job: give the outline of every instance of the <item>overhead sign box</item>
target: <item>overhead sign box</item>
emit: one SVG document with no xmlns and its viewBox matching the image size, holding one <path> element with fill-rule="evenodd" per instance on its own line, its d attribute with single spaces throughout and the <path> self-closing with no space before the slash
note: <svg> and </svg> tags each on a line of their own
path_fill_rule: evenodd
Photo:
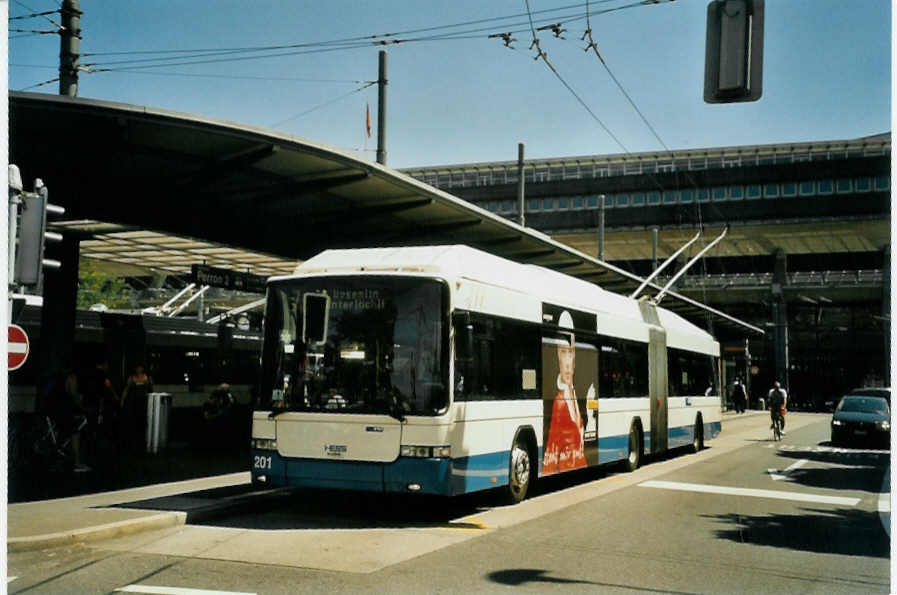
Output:
<svg viewBox="0 0 897 595">
<path fill-rule="evenodd" d="M 219 287 L 231 290 L 260 293 L 265 293 L 267 277 L 259 275 L 203 265 L 193 264 L 191 268 L 192 280 L 198 284 Z"/>
</svg>

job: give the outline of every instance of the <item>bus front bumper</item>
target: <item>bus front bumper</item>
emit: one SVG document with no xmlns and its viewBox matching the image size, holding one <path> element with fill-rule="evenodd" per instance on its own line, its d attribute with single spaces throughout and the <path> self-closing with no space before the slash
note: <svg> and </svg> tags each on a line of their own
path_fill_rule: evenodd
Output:
<svg viewBox="0 0 897 595">
<path fill-rule="evenodd" d="M 452 495 L 452 460 L 447 458 L 408 458 L 400 457 L 389 463 L 356 461 L 291 458 L 281 457 L 276 451 L 253 449 L 251 453 L 251 470 L 253 482 L 260 482 L 276 486 L 353 490 L 370 492 L 415 493 L 448 496 Z"/>
</svg>

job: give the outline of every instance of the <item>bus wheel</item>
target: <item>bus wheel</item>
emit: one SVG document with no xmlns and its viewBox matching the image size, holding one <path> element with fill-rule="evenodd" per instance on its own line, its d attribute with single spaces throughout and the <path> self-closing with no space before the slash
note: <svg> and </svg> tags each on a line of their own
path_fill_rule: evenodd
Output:
<svg viewBox="0 0 897 595">
<path fill-rule="evenodd" d="M 518 439 L 514 444 L 511 450 L 509 465 L 509 480 L 507 494 L 509 502 L 513 504 L 519 503 L 525 498 L 531 482 L 532 476 L 532 463 L 529 451 L 526 445 L 522 440 Z"/>
<path fill-rule="evenodd" d="M 702 417 L 699 415 L 696 419 L 692 447 L 692 451 L 696 453 L 703 449 L 704 445 L 703 426 Z"/>
<path fill-rule="evenodd" d="M 641 433 L 636 425 L 633 425 L 630 430 L 628 442 L 629 453 L 625 463 L 625 469 L 629 472 L 635 471 L 640 465 L 643 447 L 642 446 Z"/>
</svg>

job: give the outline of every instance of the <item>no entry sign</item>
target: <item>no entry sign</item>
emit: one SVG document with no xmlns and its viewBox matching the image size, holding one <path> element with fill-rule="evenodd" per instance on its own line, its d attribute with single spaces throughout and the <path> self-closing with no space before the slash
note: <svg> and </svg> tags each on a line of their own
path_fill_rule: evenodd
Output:
<svg viewBox="0 0 897 595">
<path fill-rule="evenodd" d="M 10 371 L 15 370 L 22 366 L 26 360 L 29 352 L 29 341 L 26 333 L 19 325 L 11 324 L 8 328 L 8 368 Z"/>
</svg>

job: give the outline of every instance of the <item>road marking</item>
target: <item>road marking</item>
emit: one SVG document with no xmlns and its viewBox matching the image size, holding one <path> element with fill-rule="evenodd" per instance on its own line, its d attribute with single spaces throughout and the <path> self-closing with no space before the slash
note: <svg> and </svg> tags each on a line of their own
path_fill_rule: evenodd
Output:
<svg viewBox="0 0 897 595">
<path fill-rule="evenodd" d="M 11 583 L 12 582 L 18 578 L 17 576 L 10 576 L 8 577 L 7 578 L 7 584 Z"/>
<path fill-rule="evenodd" d="M 769 469 L 767 470 L 771 477 L 774 481 L 786 479 L 788 475 L 791 471 L 795 470 L 809 462 L 807 459 L 803 459 L 794 463 L 781 472 L 775 469 Z"/>
<path fill-rule="evenodd" d="M 820 503 L 837 505 L 856 506 L 861 500 L 857 498 L 836 497 L 777 490 L 767 490 L 729 487 L 664 481 L 648 481 L 637 485 L 644 487 L 718 494 L 754 497 Z"/>
<path fill-rule="evenodd" d="M 854 455 L 883 454 L 890 454 L 890 450 L 880 449 L 865 449 L 825 446 L 818 445 L 814 446 L 782 445 L 779 450 L 790 452 L 804 452 L 827 453 L 834 453 Z"/>
<path fill-rule="evenodd" d="M 184 588 L 144 585 L 129 585 L 115 590 L 115 592 L 123 592 L 140 593 L 158 595 L 257 595 L 254 593 L 245 593 L 225 591 Z"/>
</svg>

